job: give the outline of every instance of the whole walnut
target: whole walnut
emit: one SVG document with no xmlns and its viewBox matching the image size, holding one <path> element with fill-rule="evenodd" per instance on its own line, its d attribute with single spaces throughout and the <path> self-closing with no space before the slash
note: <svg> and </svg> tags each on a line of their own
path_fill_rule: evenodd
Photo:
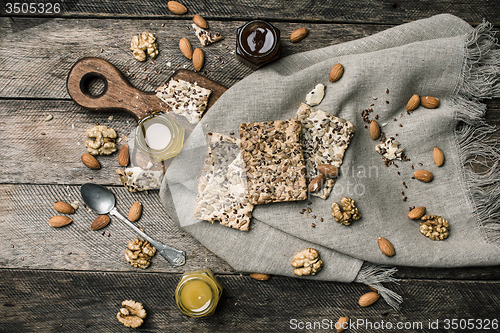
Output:
<svg viewBox="0 0 500 333">
<path fill-rule="evenodd" d="M 86 136 L 92 139 L 86 139 L 84 143 L 87 148 L 87 151 L 92 155 L 109 155 L 117 150 L 115 140 L 117 136 L 116 132 L 111 128 L 105 125 L 97 125 L 86 130 Z"/>
</svg>

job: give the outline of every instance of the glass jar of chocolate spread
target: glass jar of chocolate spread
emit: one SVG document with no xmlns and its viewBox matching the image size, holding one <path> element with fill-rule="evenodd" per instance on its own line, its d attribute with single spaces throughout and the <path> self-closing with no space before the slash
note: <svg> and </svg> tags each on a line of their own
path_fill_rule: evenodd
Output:
<svg viewBox="0 0 500 333">
<path fill-rule="evenodd" d="M 243 26 L 237 29 L 236 48 L 236 59 L 255 70 L 272 62 L 278 59 L 280 55 L 280 31 L 269 23 L 261 20 L 255 20 L 247 23 Z"/>
</svg>

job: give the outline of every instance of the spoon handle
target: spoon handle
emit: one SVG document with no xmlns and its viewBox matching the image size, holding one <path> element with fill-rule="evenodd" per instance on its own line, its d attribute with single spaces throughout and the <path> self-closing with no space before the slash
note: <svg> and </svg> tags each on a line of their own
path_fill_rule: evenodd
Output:
<svg viewBox="0 0 500 333">
<path fill-rule="evenodd" d="M 154 246 L 160 254 L 162 256 L 174 267 L 181 266 L 185 264 L 185 252 L 174 248 L 157 241 L 153 239 L 146 234 L 142 231 L 136 226 L 117 211 L 115 206 L 109 213 L 117 217 L 124 222 L 133 229 L 146 240 Z"/>
</svg>

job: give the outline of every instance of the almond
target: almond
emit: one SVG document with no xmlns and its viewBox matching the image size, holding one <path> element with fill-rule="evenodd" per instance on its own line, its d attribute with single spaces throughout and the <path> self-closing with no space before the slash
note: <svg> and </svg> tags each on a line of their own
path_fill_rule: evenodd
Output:
<svg viewBox="0 0 500 333">
<path fill-rule="evenodd" d="M 338 333 L 342 333 L 347 327 L 348 329 L 349 318 L 346 316 L 342 316 L 344 317 L 339 318 L 338 322 L 335 324 L 336 332 Z"/>
<path fill-rule="evenodd" d="M 208 29 L 209 27 L 205 19 L 201 16 L 197 14 L 193 16 L 193 22 L 198 26 L 205 29 Z"/>
<path fill-rule="evenodd" d="M 378 239 L 378 243 L 379 247 L 384 255 L 391 257 L 395 255 L 395 250 L 392 244 L 386 239 L 382 237 L 379 237 Z"/>
<path fill-rule="evenodd" d="M 406 111 L 412 111 L 416 109 L 420 104 L 420 99 L 419 95 L 415 94 L 410 98 L 406 106 Z"/>
<path fill-rule="evenodd" d="M 422 96 L 420 99 L 420 104 L 426 108 L 431 109 L 437 108 L 438 107 L 440 103 L 439 99 L 436 98 L 431 96 Z"/>
<path fill-rule="evenodd" d="M 93 230 L 98 230 L 103 228 L 109 224 L 110 220 L 109 216 L 107 215 L 99 215 L 93 222 L 90 227 L 92 231 Z"/>
<path fill-rule="evenodd" d="M 191 60 L 193 56 L 193 50 L 191 44 L 187 38 L 182 38 L 179 42 L 179 47 L 183 55 L 187 58 Z"/>
<path fill-rule="evenodd" d="M 304 38 L 308 35 L 309 31 L 307 28 L 300 28 L 296 30 L 292 32 L 292 33 L 290 36 L 290 41 L 294 43 L 298 42 Z"/>
<path fill-rule="evenodd" d="M 167 4 L 168 9 L 173 13 L 179 15 L 185 14 L 187 12 L 187 8 L 183 5 L 180 3 L 176 1 L 169 1 Z"/>
<path fill-rule="evenodd" d="M 120 166 L 127 166 L 129 163 L 129 149 L 128 145 L 124 144 L 121 148 L 118 155 L 118 162 Z"/>
<path fill-rule="evenodd" d="M 53 217 L 49 219 L 49 225 L 53 227 L 62 227 L 68 225 L 70 222 L 71 224 L 71 219 L 65 216 L 57 215 L 58 216 L 53 216 Z"/>
<path fill-rule="evenodd" d="M 339 169 L 335 166 L 330 164 L 321 164 L 317 166 L 317 170 L 322 174 L 327 177 L 333 178 L 337 177 L 339 173 Z"/>
<path fill-rule="evenodd" d="M 433 151 L 433 157 L 435 164 L 439 167 L 443 165 L 444 163 L 445 158 L 443 152 L 437 147 L 435 147 Z"/>
<path fill-rule="evenodd" d="M 257 273 L 253 273 L 249 275 L 251 276 L 250 277 L 257 280 L 261 281 L 265 281 L 270 279 L 271 277 L 270 275 L 266 274 Z"/>
<path fill-rule="evenodd" d="M 329 75 L 329 81 L 331 82 L 335 82 L 339 80 L 342 76 L 344 72 L 344 70 L 343 66 L 339 63 L 336 63 L 332 68 Z"/>
<path fill-rule="evenodd" d="M 408 217 L 413 220 L 418 220 L 425 214 L 426 208 L 424 207 L 417 207 L 415 208 L 409 212 Z"/>
<path fill-rule="evenodd" d="M 141 216 L 142 214 L 142 204 L 138 201 L 136 201 L 129 210 L 128 219 L 133 222 L 137 221 Z"/>
<path fill-rule="evenodd" d="M 380 136 L 380 127 L 377 121 L 376 120 L 372 120 L 370 124 L 370 135 L 373 140 L 377 140 Z"/>
<path fill-rule="evenodd" d="M 200 71 L 203 66 L 204 62 L 204 55 L 203 51 L 199 48 L 198 48 L 194 50 L 192 58 L 193 65 L 195 69 L 195 70 Z"/>
<path fill-rule="evenodd" d="M 96 158 L 88 153 L 84 153 L 81 158 L 82 161 L 84 165 L 91 169 L 100 169 L 100 165 Z"/>
<path fill-rule="evenodd" d="M 430 172 L 426 170 L 416 170 L 414 173 L 414 177 L 419 180 L 423 182 L 428 182 L 432 181 L 433 177 L 433 174 Z"/>
<path fill-rule="evenodd" d="M 73 207 L 69 204 L 65 202 L 59 201 L 58 201 L 53 204 L 53 208 L 57 211 L 63 214 L 73 214 L 75 211 Z"/>
<path fill-rule="evenodd" d="M 322 174 L 320 174 L 311 181 L 309 185 L 309 192 L 314 193 L 321 189 L 325 179 L 325 176 Z"/>
<path fill-rule="evenodd" d="M 376 302 L 380 297 L 380 296 L 381 295 L 376 292 L 369 292 L 361 296 L 358 302 L 360 306 L 365 307 L 369 306 Z"/>
</svg>

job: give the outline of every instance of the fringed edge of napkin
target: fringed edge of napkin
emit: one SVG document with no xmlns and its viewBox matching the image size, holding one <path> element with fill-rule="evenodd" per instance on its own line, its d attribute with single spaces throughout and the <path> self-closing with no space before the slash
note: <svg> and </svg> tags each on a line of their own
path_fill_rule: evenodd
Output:
<svg viewBox="0 0 500 333">
<path fill-rule="evenodd" d="M 486 241 L 500 245 L 500 145 L 492 136 L 496 131 L 495 127 L 486 123 L 485 119 L 486 105 L 480 102 L 482 99 L 500 98 L 500 48 L 491 24 L 484 21 L 470 33 L 465 36 L 465 58 L 462 70 L 462 81 L 456 88 L 453 101 L 457 106 L 456 116 L 459 123 L 454 135 L 459 146 L 459 154 L 468 191 L 466 191 L 479 227 Z M 473 165 L 482 165 L 485 171 L 478 173 L 473 170 Z"/>
<path fill-rule="evenodd" d="M 403 301 L 403 297 L 391 290 L 386 288 L 381 284 L 384 282 L 391 282 L 396 283 L 400 280 L 391 276 L 398 270 L 394 267 L 390 268 L 384 266 L 376 265 L 371 263 L 365 262 L 361 268 L 354 282 L 362 283 L 372 287 L 382 296 L 387 303 L 389 305 L 396 310 L 400 310 L 400 305 Z"/>
</svg>

